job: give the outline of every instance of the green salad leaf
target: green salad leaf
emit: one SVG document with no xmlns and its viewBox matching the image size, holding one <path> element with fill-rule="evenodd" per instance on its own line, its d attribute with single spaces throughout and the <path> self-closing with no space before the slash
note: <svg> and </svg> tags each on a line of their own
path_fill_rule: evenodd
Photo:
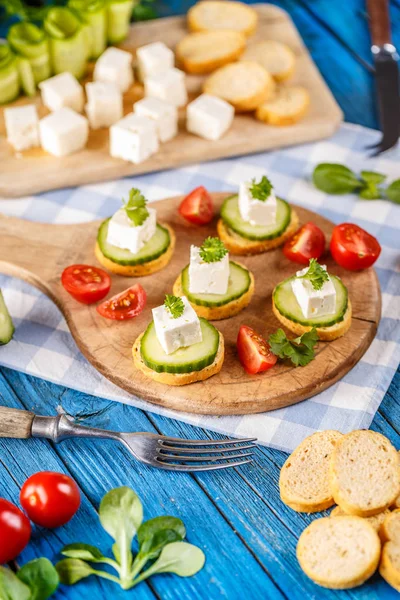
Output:
<svg viewBox="0 0 400 600">
<path fill-rule="evenodd" d="M 400 204 L 400 179 L 397 179 L 390 184 L 386 190 L 386 197 L 393 202 L 396 203 Z"/>
<path fill-rule="evenodd" d="M 319 189 L 329 194 L 344 194 L 354 192 L 360 189 L 363 185 L 354 172 L 347 167 L 346 166 L 334 163 L 321 163 L 314 169 L 313 176 L 314 185 Z"/>
<path fill-rule="evenodd" d="M 46 558 L 42 557 L 31 561 L 22 566 L 17 575 L 18 579 L 24 583 L 30 588 L 31 594 L 28 600 L 46 600 L 52 596 L 57 589 L 59 584 L 59 576 L 53 564 Z"/>
<path fill-rule="evenodd" d="M 285 333 L 282 329 L 278 329 L 275 333 L 270 335 L 268 340 L 272 353 L 282 359 L 288 359 L 296 366 L 305 366 L 315 358 L 314 348 L 318 341 L 318 336 L 315 328 L 312 328 L 311 330 L 292 340 L 288 339 Z"/>
</svg>

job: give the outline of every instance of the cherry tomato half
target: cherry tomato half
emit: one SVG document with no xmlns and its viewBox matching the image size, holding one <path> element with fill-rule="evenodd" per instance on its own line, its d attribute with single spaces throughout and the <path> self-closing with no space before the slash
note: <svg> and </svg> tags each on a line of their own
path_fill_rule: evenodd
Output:
<svg viewBox="0 0 400 600">
<path fill-rule="evenodd" d="M 20 509 L 10 502 L 0 497 L 0 565 L 12 560 L 19 555 L 29 542 L 31 534 L 31 525 L 28 519 Z"/>
<path fill-rule="evenodd" d="M 336 226 L 333 230 L 330 246 L 331 253 L 335 261 L 341 266 L 349 270 L 361 270 L 372 266 L 380 255 L 381 247 L 377 239 L 355 224 L 344 223 Z"/>
<path fill-rule="evenodd" d="M 85 304 L 91 304 L 101 300 L 107 295 L 111 287 L 111 278 L 106 272 L 96 267 L 88 265 L 77 264 L 68 267 L 62 272 L 61 281 L 63 286 L 76 300 Z"/>
<path fill-rule="evenodd" d="M 21 489 L 20 496 L 20 501 L 22 506 L 32 521 L 41 526 L 49 528 L 54 528 L 65 524 L 71 519 L 78 509 L 80 505 L 80 494 L 78 486 L 72 478 L 64 474 L 55 472 L 43 471 L 35 474 L 28 478 Z"/>
<path fill-rule="evenodd" d="M 201 225 L 209 223 L 213 217 L 213 204 L 211 196 L 204 186 L 200 186 L 191 191 L 182 201 L 179 207 L 179 213 L 188 221 L 194 224 Z"/>
<path fill-rule="evenodd" d="M 146 303 L 146 292 L 140 284 L 135 284 L 135 285 L 120 293 L 106 300 L 96 307 L 96 309 L 103 317 L 115 320 L 126 320 L 134 317 L 141 313 Z"/>
<path fill-rule="evenodd" d="M 302 264 L 308 265 L 311 258 L 319 259 L 322 255 L 325 249 L 325 236 L 322 230 L 312 222 L 309 222 L 301 227 L 290 239 L 285 242 L 283 249 L 284 255 L 290 260 Z"/>
<path fill-rule="evenodd" d="M 245 325 L 242 325 L 239 331 L 237 341 L 237 349 L 240 361 L 246 371 L 251 374 L 259 373 L 267 370 L 276 364 L 277 360 L 277 356 L 272 353 L 268 344 L 262 337 L 251 328 Z"/>
</svg>

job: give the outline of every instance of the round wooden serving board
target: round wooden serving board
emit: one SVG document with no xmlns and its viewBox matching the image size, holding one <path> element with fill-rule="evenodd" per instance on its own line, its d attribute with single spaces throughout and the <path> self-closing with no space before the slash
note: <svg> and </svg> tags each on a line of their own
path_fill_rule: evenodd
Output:
<svg viewBox="0 0 400 600">
<path fill-rule="evenodd" d="M 241 324 L 248 324 L 266 337 L 280 326 L 271 309 L 271 292 L 276 284 L 294 273 L 299 267 L 285 258 L 281 249 L 253 257 L 240 257 L 240 261 L 254 273 L 256 285 L 255 294 L 249 307 L 233 318 L 214 323 L 224 336 L 226 347 L 225 361 L 221 372 L 206 381 L 181 387 L 170 387 L 156 383 L 134 368 L 131 353 L 132 344 L 151 319 L 151 309 L 163 302 L 165 293 L 171 293 L 172 285 L 180 271 L 188 263 L 190 243 L 200 245 L 207 235 L 216 235 L 216 220 L 206 227 L 191 227 L 179 217 L 177 209 L 182 197 L 174 197 L 156 203 L 158 221 L 170 223 L 177 236 L 177 244 L 173 258 L 167 268 L 151 276 L 136 279 L 113 276 L 112 295 L 139 281 L 147 291 L 147 306 L 140 316 L 126 322 L 116 322 L 102 318 L 93 306 L 86 306 L 75 301 L 61 286 L 60 277 L 64 267 L 74 263 L 98 264 L 93 253 L 99 222 L 68 225 L 40 224 L 0 215 L 0 271 L 20 278 L 36 286 L 50 297 L 59 306 L 80 349 L 87 359 L 108 379 L 130 393 L 162 406 L 180 411 L 216 415 L 227 415 L 257 413 L 284 407 L 308 398 L 331 386 L 352 368 L 366 351 L 375 335 L 381 312 L 381 295 L 376 273 L 372 268 L 361 272 L 352 272 L 341 269 L 328 256 L 325 261 L 330 272 L 341 277 L 348 289 L 353 309 L 352 327 L 345 336 L 332 342 L 319 342 L 315 359 L 305 367 L 296 368 L 280 363 L 264 374 L 251 376 L 245 373 L 236 355 L 236 337 Z M 300 207 L 295 207 L 302 223 L 311 220 L 323 229 L 329 240 L 333 226 L 331 222 L 318 215 Z M 214 193 L 213 198 L 218 209 L 228 193 Z"/>
</svg>

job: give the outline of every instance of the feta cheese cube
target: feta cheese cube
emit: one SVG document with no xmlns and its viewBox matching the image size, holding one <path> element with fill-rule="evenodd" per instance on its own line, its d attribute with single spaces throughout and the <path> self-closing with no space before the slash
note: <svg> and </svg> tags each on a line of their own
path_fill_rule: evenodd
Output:
<svg viewBox="0 0 400 600">
<path fill-rule="evenodd" d="M 127 214 L 124 208 L 120 208 L 109 221 L 107 239 L 108 243 L 119 248 L 128 250 L 134 254 L 138 253 L 146 243 L 152 238 L 156 231 L 156 210 L 152 208 L 148 208 L 149 215 L 142 225 L 135 226 Z"/>
<path fill-rule="evenodd" d="M 123 92 L 127 91 L 134 81 L 132 65 L 133 58 L 131 53 L 124 51 L 114 47 L 109 47 L 99 58 L 95 64 L 94 73 L 94 80 L 113 83 Z"/>
<path fill-rule="evenodd" d="M 187 347 L 202 341 L 202 333 L 199 318 L 187 299 L 183 295 L 182 300 L 185 306 L 183 314 L 179 317 L 173 318 L 167 308 L 163 305 L 153 309 L 152 312 L 157 338 L 166 354 L 171 354 L 181 347 Z"/>
<path fill-rule="evenodd" d="M 209 263 L 203 262 L 200 256 L 200 248 L 191 244 L 190 253 L 189 276 L 189 291 L 194 294 L 198 293 L 215 294 L 226 294 L 228 288 L 230 271 L 229 260 L 229 256 L 227 253 L 220 261 Z"/>
<path fill-rule="evenodd" d="M 178 107 L 184 106 L 187 102 L 187 93 L 185 81 L 185 74 L 180 70 L 172 67 L 171 69 L 150 77 L 147 77 L 144 82 L 145 96 L 155 97 L 166 101 Z"/>
<path fill-rule="evenodd" d="M 273 191 L 271 191 L 270 196 L 264 201 L 253 198 L 250 189 L 252 182 L 244 182 L 240 184 L 239 195 L 239 211 L 241 216 L 244 221 L 248 222 L 252 225 L 270 226 L 276 223 L 277 202 L 276 197 Z"/>
<path fill-rule="evenodd" d="M 188 131 L 208 140 L 219 140 L 232 124 L 234 116 L 234 107 L 224 100 L 207 94 L 202 94 L 187 106 L 187 121 L 186 126 Z"/>
<path fill-rule="evenodd" d="M 154 42 L 141 47 L 136 50 L 139 75 L 142 81 L 151 76 L 157 75 L 174 67 L 174 52 L 166 46 L 163 42 Z"/>
<path fill-rule="evenodd" d="M 110 155 L 137 164 L 142 162 L 148 158 L 157 151 L 159 146 L 155 121 L 150 119 L 130 113 L 110 128 Z"/>
<path fill-rule="evenodd" d="M 22 151 L 40 145 L 39 138 L 38 117 L 35 105 L 28 105 L 11 108 L 6 108 L 4 111 L 5 124 L 8 142 L 13 146 L 16 151 Z"/>
<path fill-rule="evenodd" d="M 41 144 L 44 150 L 56 156 L 64 156 L 70 154 L 79 150 L 85 146 L 87 142 L 89 129 L 87 119 L 69 108 L 65 107 L 50 114 L 39 121 L 39 128 Z"/>
<path fill-rule="evenodd" d="M 121 91 L 112 83 L 107 83 L 99 81 L 86 83 L 86 90 L 88 101 L 85 107 L 91 128 L 96 129 L 103 127 L 109 127 L 118 121 L 123 117 L 123 101 Z"/>
<path fill-rule="evenodd" d="M 84 96 L 82 87 L 74 76 L 68 72 L 64 72 L 39 83 L 39 87 L 41 91 L 41 96 L 43 104 L 51 111 L 59 110 L 60 108 L 67 107 L 77 112 L 82 112 L 84 104 Z"/>
<path fill-rule="evenodd" d="M 171 104 L 158 98 L 147 97 L 135 103 L 134 108 L 135 114 L 152 119 L 155 122 L 158 136 L 160 142 L 165 142 L 176 136 L 178 131 L 178 115 L 177 108 Z"/>
<path fill-rule="evenodd" d="M 301 279 L 297 278 L 307 273 L 308 267 L 296 272 L 296 277 L 292 283 L 292 289 L 295 296 L 305 318 L 311 318 L 324 316 L 334 314 L 336 309 L 336 290 L 331 278 L 325 282 L 320 290 L 315 290 L 308 279 Z M 321 265 L 325 270 L 327 266 Z"/>
</svg>

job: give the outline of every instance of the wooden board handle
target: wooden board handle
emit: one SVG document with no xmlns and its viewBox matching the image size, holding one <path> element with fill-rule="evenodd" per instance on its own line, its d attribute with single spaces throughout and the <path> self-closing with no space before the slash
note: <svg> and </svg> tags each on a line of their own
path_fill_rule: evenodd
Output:
<svg viewBox="0 0 400 600">
<path fill-rule="evenodd" d="M 370 20 L 369 26 L 370 28 L 372 41 L 374 45 L 380 46 L 391 42 L 391 33 L 388 0 L 367 0 L 367 7 Z"/>
<path fill-rule="evenodd" d="M 34 413 L 27 411 L 14 409 L 6 407 L 0 407 L 0 438 L 12 438 L 27 439 L 31 437 L 31 430 L 34 417 Z"/>
</svg>

